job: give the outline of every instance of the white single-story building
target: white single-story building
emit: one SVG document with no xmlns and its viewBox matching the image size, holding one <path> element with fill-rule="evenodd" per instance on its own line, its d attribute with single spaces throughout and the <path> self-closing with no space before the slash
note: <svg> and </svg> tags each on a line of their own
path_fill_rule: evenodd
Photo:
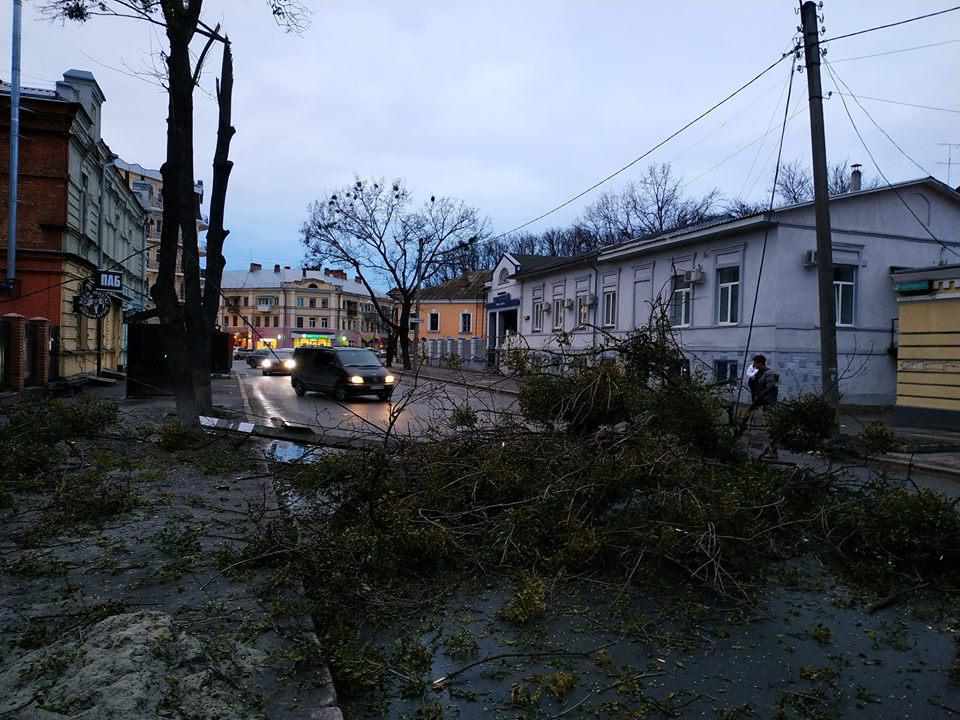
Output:
<svg viewBox="0 0 960 720">
<path fill-rule="evenodd" d="M 651 308 L 658 298 L 668 306 L 669 316 L 693 369 L 719 381 L 741 377 L 749 334 L 749 354 L 763 353 L 780 376 L 782 396 L 819 389 L 820 375 L 815 222 L 812 201 L 733 220 L 722 220 L 609 247 L 574 259 L 503 255 L 493 272 L 488 299 L 488 345 L 492 350 L 502 346 L 507 335 L 537 351 L 556 347 L 559 332 L 567 333 L 572 350 L 601 346 L 607 336 L 625 336 L 650 321 Z M 895 269 L 942 264 L 960 255 L 960 193 L 931 177 L 885 187 L 851 192 L 830 199 L 840 383 L 845 404 L 893 405 L 896 395 L 896 362 L 892 352 L 898 307 L 890 273 Z"/>
</svg>

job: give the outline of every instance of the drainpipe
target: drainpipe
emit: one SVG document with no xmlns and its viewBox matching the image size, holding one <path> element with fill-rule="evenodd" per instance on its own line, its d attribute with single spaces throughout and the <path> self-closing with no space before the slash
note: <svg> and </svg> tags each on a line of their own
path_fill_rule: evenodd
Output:
<svg viewBox="0 0 960 720">
<path fill-rule="evenodd" d="M 19 156 L 20 114 L 20 75 L 22 0 L 13 0 L 13 23 L 11 69 L 11 104 L 9 178 L 8 245 L 7 252 L 6 275 L 7 284 L 12 288 L 16 275 L 16 246 Z"/>
<path fill-rule="evenodd" d="M 595 352 L 597 348 L 597 323 L 600 304 L 599 289 L 599 256 L 597 252 L 593 257 L 594 280 L 594 301 L 592 339 L 592 347 Z"/>
</svg>

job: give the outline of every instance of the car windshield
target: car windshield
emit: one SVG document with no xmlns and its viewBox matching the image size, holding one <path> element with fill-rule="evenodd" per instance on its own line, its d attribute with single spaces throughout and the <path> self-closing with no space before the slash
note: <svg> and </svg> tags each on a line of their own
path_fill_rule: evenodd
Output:
<svg viewBox="0 0 960 720">
<path fill-rule="evenodd" d="M 338 351 L 337 355 L 343 365 L 357 367 L 380 366 L 380 362 L 376 356 L 370 349 L 350 349 Z"/>
<path fill-rule="evenodd" d="M 271 351 L 267 353 L 270 357 L 276 356 L 282 359 L 290 357 L 293 355 L 293 351 L 290 349 L 276 349 L 278 350 Z"/>
</svg>

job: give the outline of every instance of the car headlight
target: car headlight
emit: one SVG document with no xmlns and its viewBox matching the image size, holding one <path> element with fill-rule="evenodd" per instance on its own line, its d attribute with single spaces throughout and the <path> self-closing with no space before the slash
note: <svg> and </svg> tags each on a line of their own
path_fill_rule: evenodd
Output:
<svg viewBox="0 0 960 720">
<path fill-rule="evenodd" d="M 395 383 L 395 377 L 392 375 L 386 375 L 384 379 L 385 383 L 391 384 L 390 383 Z"/>
<path fill-rule="evenodd" d="M 297 366 L 295 360 L 291 359 L 286 359 L 283 364 L 286 369 L 293 369 Z"/>
<path fill-rule="evenodd" d="M 364 383 L 364 381 L 362 377 L 357 375 L 355 375 L 350 378 L 351 383 L 356 385 L 360 385 Z"/>
<path fill-rule="evenodd" d="M 261 367 L 264 368 L 268 368 L 272 366 L 272 360 L 268 359 L 266 359 L 261 362 Z"/>
</svg>

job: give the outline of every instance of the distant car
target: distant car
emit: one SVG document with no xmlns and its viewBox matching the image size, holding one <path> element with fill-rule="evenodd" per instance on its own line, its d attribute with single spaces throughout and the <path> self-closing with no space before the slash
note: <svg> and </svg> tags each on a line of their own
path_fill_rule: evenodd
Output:
<svg viewBox="0 0 960 720">
<path fill-rule="evenodd" d="M 267 351 L 266 355 L 260 362 L 260 367 L 264 376 L 277 375 L 291 375 L 295 365 L 295 361 L 293 355 L 293 350 L 289 348 L 281 348 L 271 351 Z"/>
<path fill-rule="evenodd" d="M 245 359 L 252 351 L 246 348 L 235 348 L 234 353 L 234 360 L 238 360 Z"/>
<path fill-rule="evenodd" d="M 246 356 L 245 360 L 249 367 L 256 369 L 260 367 L 260 362 L 270 354 L 267 350 L 257 350 L 249 352 Z"/>
<path fill-rule="evenodd" d="M 295 363 L 291 380 L 293 388 L 298 396 L 304 396 L 309 390 L 331 394 L 340 402 L 357 395 L 373 395 L 386 402 L 392 397 L 396 381 L 395 376 L 387 371 L 372 350 L 364 348 L 331 348 L 306 347 L 296 349 L 294 356 Z"/>
</svg>

